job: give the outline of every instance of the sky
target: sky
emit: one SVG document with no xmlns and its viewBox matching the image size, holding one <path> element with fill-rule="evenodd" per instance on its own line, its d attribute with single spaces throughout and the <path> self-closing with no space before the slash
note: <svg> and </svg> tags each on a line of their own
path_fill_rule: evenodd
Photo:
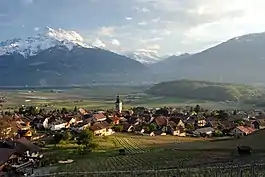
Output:
<svg viewBox="0 0 265 177">
<path fill-rule="evenodd" d="M 21 38 L 36 35 L 47 26 L 57 29 L 61 28 L 65 30 L 73 30 L 79 33 L 83 37 L 86 42 L 99 45 L 115 51 L 150 51 L 160 56 L 165 55 L 178 54 L 187 52 L 192 53 L 200 51 L 233 37 L 245 34 L 265 31 L 265 0 L 0 0 L 0 41 L 15 38 Z"/>
</svg>

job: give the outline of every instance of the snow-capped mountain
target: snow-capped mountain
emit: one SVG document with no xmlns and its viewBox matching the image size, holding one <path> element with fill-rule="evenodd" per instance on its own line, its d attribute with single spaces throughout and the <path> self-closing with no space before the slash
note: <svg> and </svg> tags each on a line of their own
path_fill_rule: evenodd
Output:
<svg viewBox="0 0 265 177">
<path fill-rule="evenodd" d="M 79 46 L 85 48 L 93 48 L 93 46 L 85 43 L 82 37 L 77 32 L 73 31 L 68 31 L 61 29 L 56 30 L 49 27 L 46 27 L 46 29 L 43 33 L 33 37 L 29 37 L 26 39 L 17 39 L 9 40 L 2 42 L 0 42 L 0 56 L 3 55 L 10 55 L 14 53 L 16 53 L 20 54 L 26 58 L 30 56 L 32 56 L 36 55 L 40 52 L 53 47 L 58 46 L 65 46 L 69 51 L 73 49 L 74 46 Z"/>
<path fill-rule="evenodd" d="M 139 49 L 133 52 L 125 52 L 124 55 L 126 55 L 126 56 L 131 58 L 144 64 L 147 65 L 153 64 L 159 61 L 160 61 L 161 58 L 157 56 L 157 51 L 144 49 Z"/>
<path fill-rule="evenodd" d="M 82 37 L 76 31 L 68 31 L 61 29 L 56 30 L 48 27 L 44 32 L 38 35 L 24 39 L 14 39 L 0 42 L 0 86 L 49 86 L 54 85 L 58 86 L 67 85 L 81 85 L 93 83 L 126 83 L 135 79 L 138 79 L 140 73 L 146 70 L 146 66 L 135 60 L 100 47 L 99 45 L 92 45 L 85 43 Z"/>
</svg>

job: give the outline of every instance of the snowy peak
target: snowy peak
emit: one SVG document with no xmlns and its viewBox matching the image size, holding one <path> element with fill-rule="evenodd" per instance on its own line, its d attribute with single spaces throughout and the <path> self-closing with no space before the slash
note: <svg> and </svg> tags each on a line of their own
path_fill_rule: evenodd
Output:
<svg viewBox="0 0 265 177">
<path fill-rule="evenodd" d="M 157 51 L 153 50 L 143 49 L 139 49 L 133 52 L 125 52 L 125 55 L 129 57 L 146 65 L 149 65 L 157 62 L 161 59 L 157 56 Z"/>
<path fill-rule="evenodd" d="M 83 42 L 84 41 L 81 35 L 74 31 L 67 31 L 59 28 L 58 30 L 53 29 L 47 26 L 44 32 L 33 37 L 29 37 L 25 39 L 16 39 L 0 42 L 0 56 L 3 55 L 12 55 L 10 54 L 17 53 L 23 55 L 25 58 L 36 55 L 40 52 L 56 46 L 63 46 L 71 50 L 76 46 L 78 46 L 86 48 L 92 48 L 94 47 L 90 45 Z"/>
<path fill-rule="evenodd" d="M 57 30 L 53 29 L 49 27 L 45 27 L 47 28 L 47 31 L 45 35 L 56 40 L 61 41 L 65 41 L 63 40 L 74 42 L 83 42 L 83 39 L 81 35 L 74 31 L 66 31 L 60 28 Z"/>
</svg>

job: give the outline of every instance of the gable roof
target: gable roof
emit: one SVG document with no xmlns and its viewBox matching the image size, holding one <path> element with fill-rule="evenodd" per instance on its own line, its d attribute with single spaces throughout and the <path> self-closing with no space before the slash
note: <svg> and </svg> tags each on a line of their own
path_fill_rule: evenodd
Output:
<svg viewBox="0 0 265 177">
<path fill-rule="evenodd" d="M 196 129 L 195 132 L 198 132 L 202 134 L 209 132 L 211 132 L 215 130 L 216 129 L 214 129 L 210 127 L 203 127 L 205 128 Z"/>
<path fill-rule="evenodd" d="M 168 120 L 175 122 L 173 123 L 179 124 L 182 120 L 180 118 L 176 117 L 172 117 Z"/>
<path fill-rule="evenodd" d="M 256 131 L 257 130 L 251 127 L 245 126 L 239 126 L 235 128 L 239 129 L 241 132 L 248 134 L 250 134 Z"/>
<path fill-rule="evenodd" d="M 163 116 L 160 116 L 155 118 L 155 123 L 159 126 L 166 126 L 168 124 L 168 120 L 167 117 Z"/>
<path fill-rule="evenodd" d="M 259 123 L 260 126 L 265 126 L 265 119 L 259 119 L 255 121 L 252 123 L 256 122 Z"/>
<path fill-rule="evenodd" d="M 99 114 L 93 114 L 93 117 L 97 120 L 103 119 L 107 117 L 102 113 L 97 113 Z"/>
<path fill-rule="evenodd" d="M 10 157 L 11 156 L 15 153 L 15 150 L 14 149 L 4 148 L 0 148 L 0 166 L 6 162 Z"/>
<path fill-rule="evenodd" d="M 40 151 L 40 148 L 34 144 L 29 141 L 29 140 L 24 137 L 21 138 L 13 141 L 8 141 L 7 143 L 14 148 L 17 153 L 22 154 L 26 152 L 27 151 L 33 152 L 37 152 Z"/>
<path fill-rule="evenodd" d="M 110 126 L 110 124 L 108 124 L 105 120 L 104 122 L 96 123 L 89 128 L 93 131 L 101 130 L 107 128 L 111 127 Z"/>
</svg>

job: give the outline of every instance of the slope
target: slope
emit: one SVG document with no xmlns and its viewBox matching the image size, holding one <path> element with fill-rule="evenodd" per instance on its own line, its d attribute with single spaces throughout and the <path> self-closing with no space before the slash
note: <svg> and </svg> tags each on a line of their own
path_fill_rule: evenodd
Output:
<svg viewBox="0 0 265 177">
<path fill-rule="evenodd" d="M 222 83 L 215 83 L 203 81 L 178 80 L 180 81 L 163 82 L 157 84 L 150 88 L 146 91 L 148 94 L 157 95 L 155 96 L 175 97 L 193 99 L 203 100 L 218 101 L 237 101 L 243 99 L 243 100 L 248 99 L 263 97 L 265 94 L 265 88 L 259 88 L 251 86 Z"/>
<path fill-rule="evenodd" d="M 251 34 L 238 37 L 229 40 L 199 53 L 194 54 L 184 59 L 180 60 L 176 59 L 172 64 L 172 67 L 165 66 L 165 67 L 161 64 L 160 70 L 156 70 L 161 74 L 165 74 L 164 78 L 168 78 L 174 76 L 175 79 L 186 78 L 186 79 L 201 80 L 217 81 L 221 80 L 225 82 L 252 83 L 265 82 L 265 78 L 261 75 L 265 74 L 263 70 L 263 66 L 265 66 L 265 52 L 264 48 L 265 42 L 265 33 L 259 33 L 255 34 Z M 164 62 L 169 62 L 165 60 Z"/>
</svg>

